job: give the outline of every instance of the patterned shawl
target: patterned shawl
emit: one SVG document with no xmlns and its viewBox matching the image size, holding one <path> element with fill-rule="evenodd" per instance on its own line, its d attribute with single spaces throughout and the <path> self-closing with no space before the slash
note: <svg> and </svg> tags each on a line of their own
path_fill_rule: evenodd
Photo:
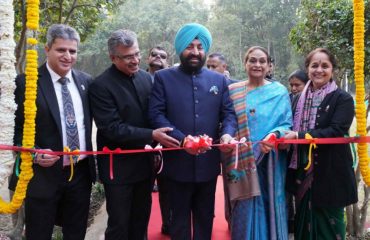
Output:
<svg viewBox="0 0 370 240">
<path fill-rule="evenodd" d="M 294 115 L 293 127 L 293 131 L 302 132 L 306 132 L 312 129 L 314 129 L 316 120 L 317 109 L 326 95 L 336 90 L 337 88 L 335 81 L 331 81 L 324 85 L 322 88 L 315 90 L 312 89 L 312 84 L 311 80 L 309 80 L 301 94 L 299 99 L 297 105 Z M 298 157 L 297 149 L 297 145 L 293 145 L 293 152 L 291 161 L 289 167 L 293 169 L 297 169 L 297 155 Z"/>
<path fill-rule="evenodd" d="M 226 162 L 226 173 L 227 175 L 230 200 L 237 200 L 249 198 L 260 195 L 260 190 L 255 159 L 252 146 L 249 144 L 247 145 L 239 145 L 238 162 L 238 168 L 235 170 L 236 152 L 236 148 L 232 151 L 231 155 L 226 158 L 230 161 Z M 245 82 L 240 82 L 229 85 L 229 89 L 230 97 L 233 102 L 238 121 L 237 139 L 246 138 L 247 142 L 251 142 L 246 111 L 246 87 Z"/>
</svg>

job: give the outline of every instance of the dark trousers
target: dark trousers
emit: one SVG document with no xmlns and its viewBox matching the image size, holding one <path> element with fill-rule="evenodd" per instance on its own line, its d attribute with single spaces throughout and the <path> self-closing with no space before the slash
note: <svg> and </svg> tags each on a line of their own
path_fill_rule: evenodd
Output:
<svg viewBox="0 0 370 240">
<path fill-rule="evenodd" d="M 190 182 L 180 182 L 168 179 L 170 190 L 170 205 L 173 213 L 172 216 L 172 221 L 170 230 L 171 238 L 173 240 L 188 240 L 192 239 L 197 240 L 210 240 L 212 233 L 214 213 L 215 193 L 217 177 L 211 181 L 198 183 Z M 193 234 L 191 233 L 191 229 L 193 229 Z"/>
<path fill-rule="evenodd" d="M 168 179 L 164 176 L 159 175 L 161 176 L 157 176 L 157 181 L 159 197 L 159 201 L 161 214 L 162 222 L 162 231 L 168 231 L 170 228 L 172 215 L 170 205 L 170 201 L 169 194 L 170 194 L 169 190 L 169 186 Z"/>
<path fill-rule="evenodd" d="M 148 179 L 135 183 L 114 185 L 108 184 L 104 184 L 106 199 L 106 207 L 108 215 L 108 225 L 105 234 L 105 240 L 142 240 L 146 239 L 147 229 L 149 221 L 152 199 L 151 201 L 152 179 Z"/>
<path fill-rule="evenodd" d="M 25 203 L 25 213 L 26 235 L 26 240 L 51 240 L 54 226 L 56 222 L 62 226 L 63 238 L 65 240 L 84 240 L 86 232 L 90 200 L 91 188 L 92 184 L 90 180 L 88 164 L 88 160 L 83 160 L 76 165 L 73 179 L 69 183 L 70 171 L 68 167 L 63 170 L 63 178 L 60 183 L 59 187 L 54 195 L 49 198 L 41 198 L 27 197 Z"/>
</svg>

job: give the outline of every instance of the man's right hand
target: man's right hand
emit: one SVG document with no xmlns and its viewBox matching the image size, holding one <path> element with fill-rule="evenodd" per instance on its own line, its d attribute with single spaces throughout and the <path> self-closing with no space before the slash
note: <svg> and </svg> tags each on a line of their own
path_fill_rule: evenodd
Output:
<svg viewBox="0 0 370 240">
<path fill-rule="evenodd" d="M 169 148 L 175 147 L 179 147 L 180 146 L 180 142 L 176 139 L 166 134 L 168 132 L 173 130 L 173 128 L 167 127 L 162 127 L 164 128 L 160 128 L 153 130 L 152 135 L 153 140 L 154 140 L 158 142 L 162 145 Z"/>
<path fill-rule="evenodd" d="M 55 164 L 55 162 L 59 160 L 61 156 L 48 154 L 42 153 L 44 154 L 39 153 L 35 155 L 34 163 L 39 165 L 43 167 L 50 167 Z M 43 150 L 52 152 L 52 150 L 50 149 L 43 149 Z"/>
<path fill-rule="evenodd" d="M 186 152 L 192 155 L 198 155 L 204 153 L 212 148 L 210 146 L 198 147 L 200 146 L 195 147 L 193 144 L 197 137 L 196 137 L 189 135 L 188 136 L 184 138 L 183 143 L 183 147 L 184 147 Z M 199 137 L 198 140 L 199 142 Z"/>
</svg>

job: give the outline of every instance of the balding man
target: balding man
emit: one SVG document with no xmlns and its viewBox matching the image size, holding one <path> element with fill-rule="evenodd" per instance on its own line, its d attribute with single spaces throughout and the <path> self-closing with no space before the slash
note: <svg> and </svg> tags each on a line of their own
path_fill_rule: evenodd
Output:
<svg viewBox="0 0 370 240">
<path fill-rule="evenodd" d="M 183 143 L 195 136 L 205 134 L 222 143 L 229 143 L 236 132 L 236 117 L 229 96 L 226 78 L 222 75 L 209 70 L 203 67 L 206 59 L 206 55 L 212 43 L 212 38 L 209 30 L 200 24 L 192 23 L 183 26 L 178 32 L 175 39 L 176 52 L 180 58 L 180 66 L 162 70 L 156 72 L 153 89 L 149 105 L 149 119 L 153 127 L 170 127 L 174 130 L 167 133 Z M 164 165 L 163 174 L 169 178 L 170 203 L 173 213 L 172 224 L 170 229 L 171 239 L 211 239 L 214 211 L 215 192 L 217 177 L 220 172 L 220 152 L 216 147 L 208 151 L 204 148 L 198 149 L 185 149 L 185 151 L 170 151 L 164 152 Z M 223 128 L 219 128 L 221 122 Z"/>
</svg>

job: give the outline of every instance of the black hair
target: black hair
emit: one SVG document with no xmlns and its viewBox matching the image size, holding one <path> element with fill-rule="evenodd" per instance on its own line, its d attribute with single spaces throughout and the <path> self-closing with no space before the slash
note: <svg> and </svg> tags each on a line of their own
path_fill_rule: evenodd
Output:
<svg viewBox="0 0 370 240">
<path fill-rule="evenodd" d="M 300 80 L 306 84 L 307 83 L 309 79 L 308 80 L 308 76 L 305 71 L 299 69 L 297 70 L 296 70 L 289 75 L 288 80 L 289 82 L 292 78 L 296 78 Z"/>
</svg>

